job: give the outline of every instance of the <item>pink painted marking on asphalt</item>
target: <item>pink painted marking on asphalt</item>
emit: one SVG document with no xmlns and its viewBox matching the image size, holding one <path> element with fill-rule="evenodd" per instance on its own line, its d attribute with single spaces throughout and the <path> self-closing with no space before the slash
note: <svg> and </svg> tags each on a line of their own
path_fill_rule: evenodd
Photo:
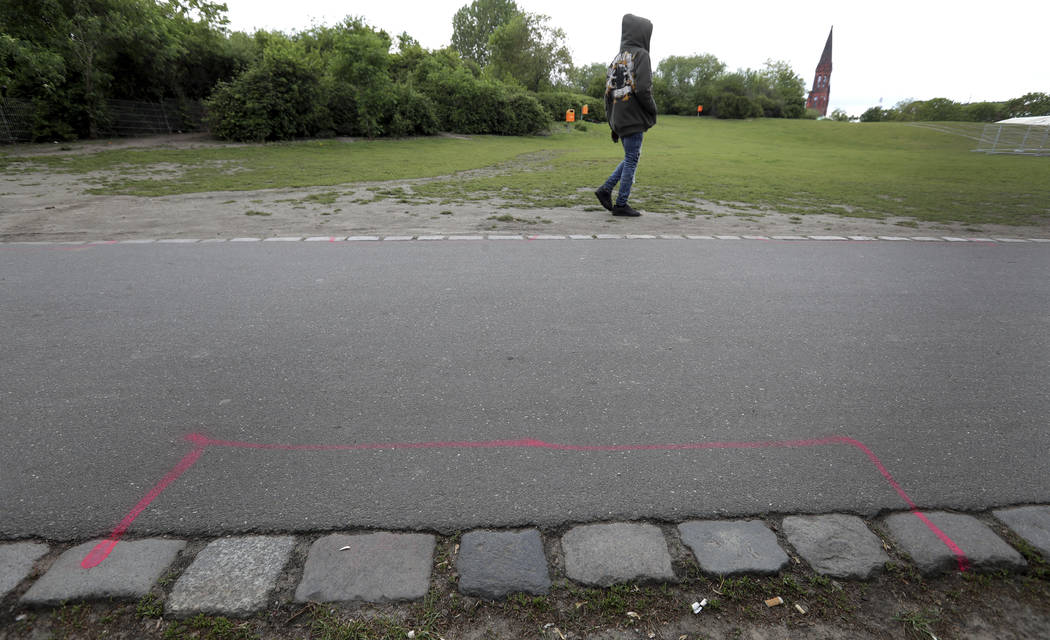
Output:
<svg viewBox="0 0 1050 640">
<path fill-rule="evenodd" d="M 172 483 L 196 463 L 206 448 L 198 445 L 181 459 L 135 506 L 117 525 L 108 537 L 93 548 L 81 562 L 81 567 L 85 569 L 91 569 L 107 558 L 126 531 L 138 516 Z"/>
<path fill-rule="evenodd" d="M 858 440 L 842 436 L 797 440 L 618 445 L 582 445 L 551 443 L 531 438 L 511 440 L 406 442 L 398 443 L 369 443 L 338 445 L 276 444 L 214 439 L 194 432 L 184 438 L 195 447 L 121 520 L 108 537 L 97 545 L 82 561 L 81 566 L 86 569 L 95 567 L 107 557 L 136 518 L 171 484 L 194 465 L 208 447 L 218 447 L 257 450 L 286 451 L 329 451 L 404 450 L 435 449 L 498 449 L 533 448 L 573 452 L 679 451 L 729 449 L 797 448 L 844 444 L 860 449 L 909 508 L 955 556 L 959 571 L 967 571 L 969 562 L 963 550 L 920 511 L 918 507 L 870 448 Z"/>
</svg>

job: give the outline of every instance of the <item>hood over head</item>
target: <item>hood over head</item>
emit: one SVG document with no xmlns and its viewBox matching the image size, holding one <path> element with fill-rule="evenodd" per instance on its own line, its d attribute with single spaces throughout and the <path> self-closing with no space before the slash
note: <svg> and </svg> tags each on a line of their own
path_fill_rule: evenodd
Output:
<svg viewBox="0 0 1050 640">
<path fill-rule="evenodd" d="M 622 22 L 621 50 L 627 47 L 639 47 L 649 51 L 650 49 L 650 43 L 653 26 L 650 20 L 631 14 L 624 14 Z"/>
</svg>

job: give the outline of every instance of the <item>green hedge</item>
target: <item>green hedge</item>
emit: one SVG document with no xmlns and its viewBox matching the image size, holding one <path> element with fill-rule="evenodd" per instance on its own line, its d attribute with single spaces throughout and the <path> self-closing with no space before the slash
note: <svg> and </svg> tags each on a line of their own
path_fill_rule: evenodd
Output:
<svg viewBox="0 0 1050 640">
<path fill-rule="evenodd" d="M 599 100 L 590 95 L 567 92 L 543 92 L 535 95 L 551 118 L 558 122 L 564 122 L 566 111 L 574 108 L 577 121 L 584 119 L 591 121 L 603 122 L 607 121 L 605 111 L 604 100 Z M 582 114 L 582 108 L 585 104 L 589 106 L 589 114 L 584 118 Z"/>
</svg>

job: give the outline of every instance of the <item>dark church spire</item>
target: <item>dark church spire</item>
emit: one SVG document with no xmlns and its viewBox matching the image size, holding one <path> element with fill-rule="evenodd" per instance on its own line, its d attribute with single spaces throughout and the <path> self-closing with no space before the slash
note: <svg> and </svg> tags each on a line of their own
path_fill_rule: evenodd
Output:
<svg viewBox="0 0 1050 640">
<path fill-rule="evenodd" d="M 830 73 L 832 66 L 832 45 L 833 27 L 832 27 L 827 39 L 822 55 L 818 64 L 818 69 L 826 68 L 827 72 Z"/>
<path fill-rule="evenodd" d="M 832 26 L 819 62 L 817 66 L 813 85 L 806 103 L 807 109 L 813 109 L 823 116 L 827 116 L 828 102 L 830 95 L 830 77 L 832 69 L 832 42 L 833 28 Z"/>
</svg>

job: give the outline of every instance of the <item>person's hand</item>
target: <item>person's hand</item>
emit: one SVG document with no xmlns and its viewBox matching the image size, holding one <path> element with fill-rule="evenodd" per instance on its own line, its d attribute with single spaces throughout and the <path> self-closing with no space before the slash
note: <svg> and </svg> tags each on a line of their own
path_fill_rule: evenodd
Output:
<svg viewBox="0 0 1050 640">
<path fill-rule="evenodd" d="M 619 141 L 619 137 L 615 131 L 611 131 L 611 139 L 613 143 L 617 143 Z"/>
</svg>

